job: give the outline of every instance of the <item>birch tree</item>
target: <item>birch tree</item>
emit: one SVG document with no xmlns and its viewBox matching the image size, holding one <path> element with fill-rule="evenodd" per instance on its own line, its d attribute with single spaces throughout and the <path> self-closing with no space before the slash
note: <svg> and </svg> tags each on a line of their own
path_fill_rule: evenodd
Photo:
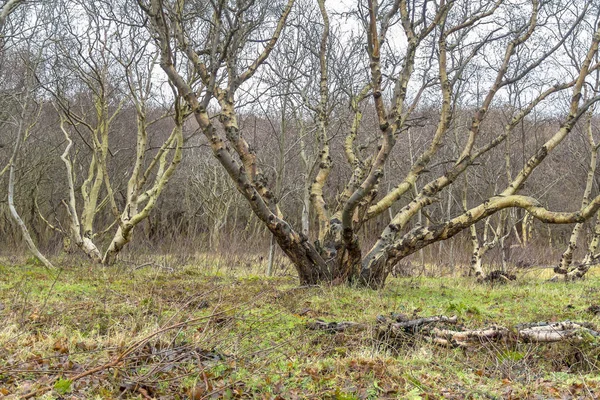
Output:
<svg viewBox="0 0 600 400">
<path fill-rule="evenodd" d="M 6 57 L 6 49 L 11 46 L 7 42 L 7 36 L 13 36 L 18 32 L 9 32 L 6 26 L 8 18 L 12 14 L 16 11 L 18 7 L 24 3 L 24 0 L 5 0 L 0 7 L 0 55 L 2 58 Z M 7 164 L 2 167 L 2 170 L 0 170 L 0 177 L 2 177 L 9 169 L 13 163 L 14 155 Z M 18 149 L 12 153 L 18 153 Z M 19 142 L 19 139 L 16 140 Z"/>
<path fill-rule="evenodd" d="M 157 56 L 149 48 L 149 38 L 133 24 L 119 24 L 113 8 L 106 8 L 94 2 L 79 2 L 85 15 L 73 16 L 65 8 L 61 23 L 63 36 L 52 49 L 56 55 L 54 71 L 59 71 L 50 84 L 44 86 L 53 96 L 66 146 L 60 158 L 63 162 L 68 191 L 64 203 L 69 220 L 67 230 L 47 223 L 65 235 L 93 261 L 109 265 L 126 244 L 131 240 L 134 228 L 149 215 L 161 193 L 182 159 L 183 129 L 186 112 L 175 89 L 171 93 L 173 104 L 168 115 L 153 117 L 149 114 L 151 97 L 155 95 L 152 78 Z M 117 202 L 115 185 L 120 183 L 109 174 L 109 162 L 118 157 L 110 146 L 116 119 L 122 117 L 124 107 L 130 107 L 134 110 L 136 130 L 134 134 L 136 138 L 135 156 L 130 167 L 122 207 Z M 154 123 L 168 116 L 173 119 L 173 128 L 156 151 L 149 149 L 149 136 Z M 73 152 L 76 145 L 73 135 L 80 137 L 80 143 L 89 149 L 91 155 L 85 160 L 79 159 L 84 181 L 78 182 L 77 166 Z M 113 222 L 98 229 L 96 222 L 97 216 L 105 206 L 111 211 Z M 87 108 L 73 102 L 73 87 L 82 91 L 79 100 L 88 98 L 91 107 Z M 104 252 L 99 246 L 97 239 L 108 232 L 113 236 Z M 83 33 L 76 31 L 84 18 L 88 27 Z M 122 19 L 127 10 L 117 9 Z"/>
<path fill-rule="evenodd" d="M 40 24 L 39 15 L 22 13 L 19 19 L 7 30 L 7 23 L 10 16 L 25 2 L 21 0 L 6 0 L 0 7 L 0 58 L 8 57 L 7 50 L 11 48 L 11 55 L 19 57 L 24 67 L 21 71 L 22 77 L 17 87 L 10 88 L 12 93 L 5 105 L 10 107 L 16 106 L 16 111 L 4 125 L 12 125 L 15 132 L 13 150 L 8 163 L 0 172 L 0 178 L 8 171 L 8 186 L 7 197 L 10 214 L 17 225 L 30 252 L 47 268 L 54 268 L 54 266 L 39 250 L 19 212 L 15 200 L 15 185 L 17 178 L 17 167 L 23 143 L 28 139 L 32 130 L 38 122 L 40 106 L 36 101 L 36 85 L 34 79 L 34 74 L 40 63 L 40 55 L 33 45 L 33 38 L 39 24 Z M 24 42 L 25 46 L 20 46 L 18 42 Z M 28 30 L 35 33 L 24 33 Z"/>
<path fill-rule="evenodd" d="M 22 144 L 27 140 L 30 135 L 32 130 L 38 122 L 39 116 L 39 104 L 34 104 L 32 97 L 34 96 L 33 79 L 31 68 L 35 68 L 35 66 L 31 66 L 29 60 L 24 60 L 28 68 L 25 72 L 24 87 L 21 88 L 23 92 L 17 103 L 20 110 L 17 114 L 14 123 L 16 130 L 16 136 L 14 142 L 13 152 L 7 167 L 9 172 L 8 183 L 8 204 L 11 215 L 19 228 L 22 236 L 30 252 L 47 268 L 53 269 L 54 265 L 40 252 L 25 223 L 18 212 L 15 202 L 15 194 L 16 168 Z"/>
<path fill-rule="evenodd" d="M 294 13 L 294 0 L 276 4 L 244 1 L 199 4 L 185 1 L 140 0 L 138 4 L 148 17 L 150 29 L 160 50 L 160 65 L 170 81 L 184 97 L 213 152 L 257 217 L 264 223 L 295 267 L 303 285 L 323 282 L 356 283 L 375 288 L 382 286 L 393 266 L 407 256 L 427 246 L 449 238 L 500 211 L 515 207 L 546 223 L 565 224 L 584 222 L 600 208 L 598 196 L 575 212 L 550 211 L 532 197 L 518 193 L 544 159 L 568 136 L 580 119 L 599 97 L 582 98 L 582 91 L 588 77 L 599 68 L 595 60 L 600 34 L 594 23 L 598 10 L 591 4 L 541 2 L 534 0 L 522 3 L 500 0 L 495 2 L 439 1 L 368 1 L 349 13 L 361 24 L 367 80 L 362 82 L 361 89 L 346 98 L 355 117 L 345 147 L 353 174 L 333 206 L 326 191 L 334 165 L 332 161 L 332 134 L 327 112 L 332 88 L 330 81 L 332 68 L 327 57 L 331 32 L 331 17 L 325 1 L 316 1 L 322 24 L 318 41 L 319 95 L 312 106 L 316 111 L 318 164 L 311 177 L 311 206 L 319 223 L 312 239 L 293 227 L 277 206 L 272 187 L 258 165 L 256 155 L 239 129 L 236 99 L 271 56 Z M 505 187 L 460 214 L 432 224 L 410 228 L 413 218 L 440 200 L 440 195 L 486 154 L 494 151 L 533 111 L 549 104 L 560 105 L 560 125 L 528 159 Z M 428 142 L 403 177 L 390 177 L 395 184 L 386 192 L 381 185 L 396 143 L 405 140 L 405 132 L 415 124 L 415 113 L 426 99 L 439 107 L 437 121 Z M 468 84 L 469 73 L 483 65 L 488 73 L 479 98 L 475 100 L 472 115 L 461 136 L 458 158 L 447 163 L 442 173 L 431 172 L 445 142 Z M 508 108 L 509 114 L 502 131 L 490 139 L 482 137 L 491 108 L 505 104 L 503 97 L 509 89 L 526 81 L 531 89 L 521 97 L 520 108 Z M 369 105 L 377 122 L 372 132 L 377 139 L 367 154 L 356 157 L 354 142 L 362 126 L 360 104 Z M 397 202 L 403 203 L 372 246 L 365 248 L 359 233 L 366 222 L 383 216 Z M 576 33 L 582 40 L 583 50 L 572 63 L 560 64 L 554 61 L 565 56 L 564 46 Z"/>
<path fill-rule="evenodd" d="M 577 248 L 581 233 L 584 227 L 584 223 L 580 222 L 574 226 L 569 239 L 568 244 L 561 257 L 558 265 L 553 271 L 557 274 L 550 280 L 556 280 L 561 276 L 568 280 L 583 277 L 594 261 L 597 244 L 593 244 L 596 239 L 595 231 L 592 235 L 588 251 L 586 255 L 580 264 L 573 266 L 574 253 Z M 593 120 L 595 107 L 592 105 L 586 114 L 584 129 L 589 149 L 589 163 L 585 187 L 582 197 L 581 206 L 583 208 L 589 204 L 593 188 L 597 165 L 598 151 L 599 146 L 594 137 L 594 127 Z M 593 93 L 596 94 L 598 87 L 598 83 L 595 83 Z"/>
</svg>

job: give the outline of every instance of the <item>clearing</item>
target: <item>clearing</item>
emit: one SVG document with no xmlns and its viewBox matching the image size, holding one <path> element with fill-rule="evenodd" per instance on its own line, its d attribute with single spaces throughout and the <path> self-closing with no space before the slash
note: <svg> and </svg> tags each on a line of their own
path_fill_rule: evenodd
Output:
<svg viewBox="0 0 600 400">
<path fill-rule="evenodd" d="M 524 343 L 508 339 L 492 342 L 484 340 L 466 347 L 441 346 L 418 336 L 389 343 L 376 334 L 377 315 L 405 314 L 411 318 L 438 315 L 457 316 L 464 329 L 484 328 L 497 323 L 510 329 L 520 322 L 584 321 L 600 327 L 600 276 L 590 273 L 586 281 L 574 283 L 546 283 L 547 270 L 520 271 L 517 281 L 495 286 L 476 284 L 466 277 L 424 277 L 391 279 L 382 291 L 341 287 L 299 287 L 292 276 L 267 278 L 245 266 L 214 269 L 209 261 L 168 270 L 150 265 L 141 268 L 72 266 L 53 273 L 33 264 L 8 265 L 6 260 L 0 269 L 0 397 L 54 399 L 164 398 L 169 399 L 238 398 L 332 398 L 337 399 L 390 398 L 500 399 L 505 398 L 597 398 L 600 394 L 600 342 L 599 338 L 551 343 Z M 317 319 L 328 322 L 354 321 L 367 328 L 337 332 L 309 329 Z"/>
</svg>

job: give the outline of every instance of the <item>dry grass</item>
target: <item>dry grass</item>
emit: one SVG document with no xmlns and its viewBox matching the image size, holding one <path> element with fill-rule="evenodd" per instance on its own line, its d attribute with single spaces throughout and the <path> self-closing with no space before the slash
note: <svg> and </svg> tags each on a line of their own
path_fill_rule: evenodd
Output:
<svg viewBox="0 0 600 400">
<path fill-rule="evenodd" d="M 53 388 L 37 398 L 257 398 L 501 398 L 557 398 L 568 396 L 584 398 L 600 394 L 598 343 L 541 345 L 537 344 L 486 343 L 468 350 L 442 348 L 418 339 L 390 346 L 377 340 L 372 330 L 334 334 L 306 329 L 306 322 L 319 318 L 328 321 L 350 320 L 373 325 L 376 315 L 398 312 L 414 315 L 457 314 L 466 328 L 478 328 L 494 323 L 511 326 L 519 322 L 570 320 L 585 320 L 600 326 L 600 317 L 585 310 L 600 303 L 600 278 L 595 274 L 584 282 L 550 284 L 545 282 L 546 269 L 522 273 L 518 282 L 496 287 L 478 285 L 462 277 L 393 279 L 383 291 L 338 287 L 300 288 L 284 268 L 278 277 L 266 278 L 258 274 L 262 266 L 259 259 L 230 265 L 213 255 L 189 265 L 179 265 L 177 260 L 162 259 L 137 270 L 130 264 L 98 269 L 82 263 L 53 274 L 36 265 L 5 265 L 0 268 L 0 375 L 0 395 L 18 398 L 47 385 Z M 114 366 L 73 381 L 72 377 L 121 358 Z"/>
</svg>

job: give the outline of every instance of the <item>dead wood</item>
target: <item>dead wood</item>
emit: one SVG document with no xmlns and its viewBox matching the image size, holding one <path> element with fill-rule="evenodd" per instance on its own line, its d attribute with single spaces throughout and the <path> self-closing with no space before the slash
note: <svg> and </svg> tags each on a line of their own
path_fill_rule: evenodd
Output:
<svg viewBox="0 0 600 400">
<path fill-rule="evenodd" d="M 554 323 L 529 327 L 518 331 L 519 336 L 526 342 L 542 342 L 576 341 L 578 342 L 585 341 L 592 337 L 599 337 L 600 333 L 588 327 L 590 325 L 586 323 L 577 323 L 569 321 Z"/>
<path fill-rule="evenodd" d="M 359 331 L 367 328 L 367 325 L 349 321 L 337 322 L 326 322 L 321 320 L 317 320 L 312 322 L 308 322 L 306 325 L 308 329 L 313 330 L 322 330 L 330 332 L 343 332 L 351 329 Z"/>
<path fill-rule="evenodd" d="M 431 325 L 440 323 L 455 324 L 458 322 L 457 316 L 445 317 L 447 316 L 435 316 L 415 319 L 402 322 L 393 323 L 390 325 L 390 329 L 395 332 L 415 333 L 420 330 Z"/>
<path fill-rule="evenodd" d="M 497 270 L 493 271 L 484 278 L 483 277 L 482 282 L 493 283 L 497 283 L 501 284 L 516 280 L 516 275 L 501 271 L 502 270 Z"/>
<path fill-rule="evenodd" d="M 458 320 L 457 316 L 448 317 L 443 315 L 420 318 L 398 322 L 388 322 L 388 318 L 381 315 L 376 318 L 377 325 L 375 331 L 380 338 L 396 339 L 400 338 L 409 339 L 419 336 L 433 343 L 446 346 L 465 347 L 475 344 L 501 340 L 508 337 L 511 331 L 516 333 L 509 338 L 518 342 L 530 342 L 547 343 L 563 341 L 575 341 L 580 342 L 599 337 L 600 335 L 590 323 L 566 321 L 554 323 L 542 322 L 517 324 L 512 330 L 502 326 L 494 325 L 481 329 L 447 329 L 442 325 L 458 325 Z M 334 332 L 342 332 L 350 329 L 365 330 L 368 325 L 350 321 L 338 322 L 327 322 L 320 320 L 307 323 L 307 329 Z M 392 320 L 403 319 L 406 315 L 398 314 L 391 314 Z"/>
<path fill-rule="evenodd" d="M 488 328 L 477 330 L 456 331 L 445 329 L 433 328 L 430 333 L 433 337 L 434 343 L 463 347 L 465 347 L 471 344 L 479 343 L 498 340 L 506 336 L 508 332 L 506 328 L 499 326 L 492 326 Z"/>
</svg>

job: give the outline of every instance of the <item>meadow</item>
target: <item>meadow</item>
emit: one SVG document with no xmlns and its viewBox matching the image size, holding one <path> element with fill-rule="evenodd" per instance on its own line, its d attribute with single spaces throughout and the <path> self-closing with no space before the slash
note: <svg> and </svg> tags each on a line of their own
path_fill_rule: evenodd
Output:
<svg viewBox="0 0 600 400">
<path fill-rule="evenodd" d="M 263 277 L 260 264 L 237 265 L 218 263 L 210 257 L 178 268 L 149 263 L 136 268 L 121 264 L 109 267 L 90 266 L 82 263 L 51 272 L 33 262 L 3 260 L 0 273 L 0 397 L 52 399 L 192 399 L 229 398 L 302 399 L 306 398 L 357 399 L 401 398 L 406 399 L 500 399 L 597 398 L 600 394 L 600 339 L 528 344 L 511 340 L 483 341 L 467 347 L 441 346 L 418 336 L 390 342 L 377 335 L 377 317 L 402 313 L 411 317 L 457 315 L 460 326 L 473 330 L 496 324 L 510 329 L 520 323 L 571 320 L 600 325 L 600 276 L 592 270 L 585 281 L 548 283 L 549 269 L 518 270 L 516 281 L 500 284 L 481 284 L 456 272 L 434 278 L 430 272 L 417 277 L 392 278 L 383 290 L 335 286 L 298 286 L 296 278 L 283 273 L 271 278 Z M 334 322 L 353 321 L 367 328 L 340 332 L 310 329 L 315 321 Z"/>
</svg>

